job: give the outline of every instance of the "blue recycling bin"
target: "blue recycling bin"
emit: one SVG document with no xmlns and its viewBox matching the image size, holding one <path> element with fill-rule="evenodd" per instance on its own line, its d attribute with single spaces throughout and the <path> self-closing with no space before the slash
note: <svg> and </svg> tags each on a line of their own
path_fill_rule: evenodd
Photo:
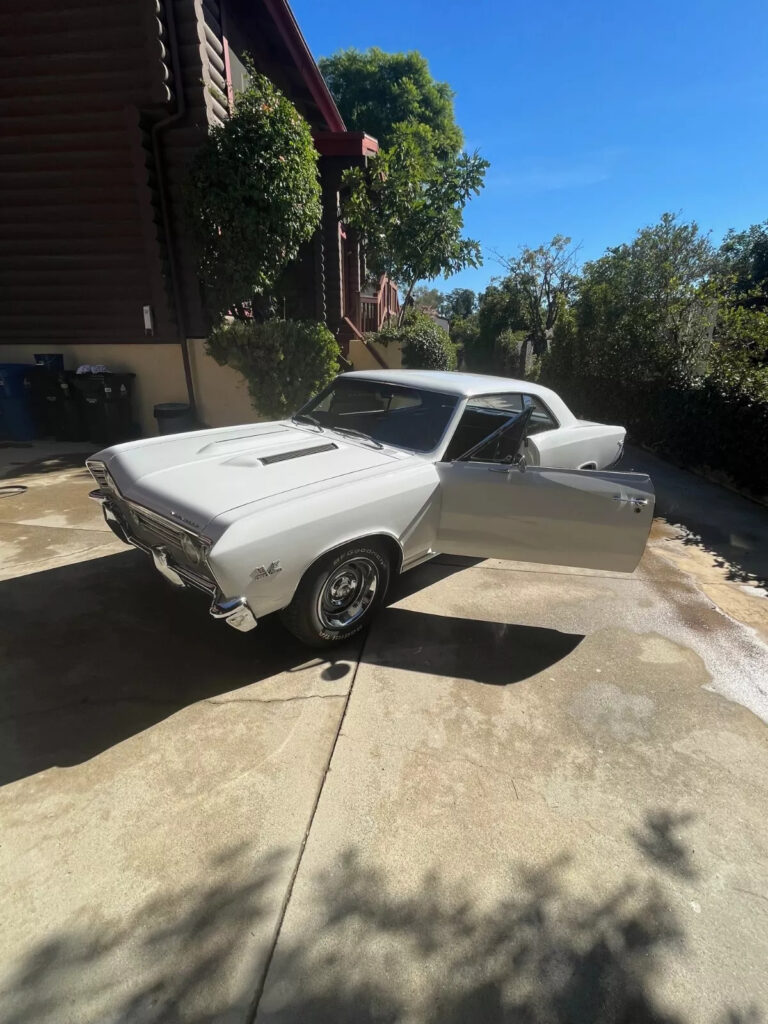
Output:
<svg viewBox="0 0 768 1024">
<path fill-rule="evenodd" d="M 16 441 L 32 441 L 39 435 L 39 426 L 33 410 L 32 375 L 39 371 L 35 364 L 0 363 L 0 437 Z"/>
</svg>

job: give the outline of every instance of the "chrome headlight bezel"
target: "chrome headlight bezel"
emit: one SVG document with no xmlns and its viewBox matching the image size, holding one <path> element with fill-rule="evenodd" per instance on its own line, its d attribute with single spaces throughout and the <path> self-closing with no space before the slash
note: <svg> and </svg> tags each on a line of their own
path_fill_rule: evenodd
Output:
<svg viewBox="0 0 768 1024">
<path fill-rule="evenodd" d="M 185 532 L 181 534 L 180 543 L 180 547 L 185 559 L 192 567 L 196 568 L 202 565 L 206 562 L 208 547 L 204 540 L 190 533 Z"/>
</svg>

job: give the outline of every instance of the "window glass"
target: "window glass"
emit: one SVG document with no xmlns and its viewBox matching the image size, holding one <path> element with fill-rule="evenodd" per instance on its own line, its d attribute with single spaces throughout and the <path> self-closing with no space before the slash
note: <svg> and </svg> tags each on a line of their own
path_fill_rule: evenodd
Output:
<svg viewBox="0 0 768 1024">
<path fill-rule="evenodd" d="M 526 434 L 530 435 L 557 428 L 557 424 L 550 412 L 539 398 L 534 396 L 528 396 L 533 405 L 533 411 Z"/>
<path fill-rule="evenodd" d="M 342 376 L 338 378 L 323 392 L 305 406 L 300 412 L 314 418 L 321 426 L 331 428 L 345 428 L 361 432 L 382 443 L 420 452 L 430 451 L 438 446 L 458 402 L 456 396 L 377 381 Z"/>
<path fill-rule="evenodd" d="M 472 398 L 467 404 L 455 431 L 444 457 L 444 461 L 452 461 L 460 457 L 515 415 L 523 411 L 523 395 L 515 393 L 504 393 Z M 472 457 L 478 461 L 502 461 L 508 453 L 506 440 L 503 436 Z"/>
</svg>

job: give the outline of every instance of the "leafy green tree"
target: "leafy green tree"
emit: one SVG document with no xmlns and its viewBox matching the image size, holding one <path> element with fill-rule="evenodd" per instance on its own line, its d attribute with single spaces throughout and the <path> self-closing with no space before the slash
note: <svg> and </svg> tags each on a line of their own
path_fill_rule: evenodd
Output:
<svg viewBox="0 0 768 1024">
<path fill-rule="evenodd" d="M 374 274 L 386 273 L 404 290 L 404 310 L 417 282 L 451 274 L 481 262 L 479 243 L 462 237 L 463 211 L 468 200 L 482 189 L 487 162 L 475 154 L 462 153 L 463 136 L 455 120 L 452 91 L 447 84 L 433 80 L 426 59 L 416 52 L 389 54 L 375 47 L 367 51 L 345 50 L 320 61 L 320 66 L 348 127 L 375 135 L 382 149 L 365 170 L 358 168 L 347 173 L 343 213 L 346 220 L 360 232 L 369 267 Z"/>
<path fill-rule="evenodd" d="M 477 351 L 479 330 L 477 322 L 477 314 L 473 313 L 470 317 L 457 319 L 451 323 L 450 332 L 450 338 L 456 348 L 459 359 L 460 366 L 469 369 L 476 369 L 472 362 L 472 355 Z"/>
<path fill-rule="evenodd" d="M 526 376 L 532 356 L 538 358 L 547 350 L 558 318 L 567 306 L 578 279 L 576 267 L 576 251 L 567 237 L 558 235 L 549 243 L 536 248 L 522 247 L 518 256 L 500 260 L 507 270 L 505 277 L 494 279 L 477 300 L 477 329 L 465 345 L 467 363 L 472 369 L 508 375 Z"/>
<path fill-rule="evenodd" d="M 718 308 L 712 348 L 709 357 L 709 370 L 715 378 L 730 385 L 746 388 L 754 393 L 761 393 L 768 401 L 768 313 L 758 308 L 751 307 L 726 299 L 721 299 Z"/>
<path fill-rule="evenodd" d="M 717 305 L 717 315 L 709 363 L 711 371 L 719 381 L 748 388 L 752 392 L 768 391 L 768 221 L 741 232 L 728 231 L 720 248 L 709 291 Z"/>
<path fill-rule="evenodd" d="M 387 53 L 375 47 L 364 52 L 351 48 L 321 59 L 319 65 L 348 128 L 355 131 L 364 131 L 377 138 L 382 148 L 389 149 L 396 143 L 396 126 L 406 123 L 423 125 L 427 128 L 438 157 L 456 156 L 463 145 L 462 133 L 455 120 L 452 91 L 447 83 L 435 81 L 431 76 L 426 59 L 418 52 Z"/>
<path fill-rule="evenodd" d="M 423 369 L 454 370 L 456 366 L 456 351 L 447 333 L 429 316 L 419 310 L 409 310 L 401 324 L 392 323 L 373 336 L 375 341 L 385 346 L 394 342 L 399 343 L 402 348 L 403 366 L 410 369 Z"/>
<path fill-rule="evenodd" d="M 267 293 L 287 264 L 297 256 L 300 245 L 310 239 L 320 221 L 321 211 L 316 152 L 308 125 L 288 99 L 251 66 L 249 86 L 236 96 L 234 112 L 224 124 L 211 127 L 207 140 L 193 159 L 185 189 L 188 220 L 198 252 L 198 266 L 211 316 L 216 320 L 229 311 L 243 316 L 243 308 L 255 295 Z"/>
<path fill-rule="evenodd" d="M 296 410 L 331 380 L 338 371 L 339 347 L 330 330 L 322 324 L 310 321 L 269 320 L 261 323 L 250 320 L 235 320 L 221 324 L 212 331 L 207 343 L 208 353 L 221 365 L 229 365 L 245 377 L 254 407 L 262 414 L 271 418 L 281 418 Z"/>
<path fill-rule="evenodd" d="M 414 308 L 424 310 L 439 310 L 444 300 L 445 296 L 439 289 L 423 285 L 419 285 L 414 288 L 412 294 L 412 299 Z"/>
<path fill-rule="evenodd" d="M 477 372 L 502 373 L 508 371 L 510 364 L 508 349 L 502 354 L 497 343 L 503 333 L 525 331 L 529 325 L 525 315 L 524 295 L 513 277 L 494 278 L 491 283 L 478 298 L 476 311 L 452 324 L 452 335 L 455 341 L 462 340 L 467 368 Z"/>
<path fill-rule="evenodd" d="M 518 256 L 500 260 L 508 272 L 511 286 L 519 297 L 534 353 L 539 356 L 545 352 L 559 315 L 565 307 L 577 281 L 576 250 L 567 236 L 556 235 L 550 243 L 536 248 L 522 247 Z"/>
<path fill-rule="evenodd" d="M 685 379 L 702 372 L 712 333 L 715 305 L 703 286 L 713 266 L 713 249 L 707 237 L 701 234 L 696 224 L 679 222 L 674 214 L 665 213 L 658 224 L 640 230 L 632 242 L 609 249 L 603 257 L 586 265 L 575 306 L 575 348 L 573 356 L 582 373 L 624 380 Z"/>
<path fill-rule="evenodd" d="M 380 152 L 365 168 L 352 168 L 345 174 L 344 183 L 349 192 L 342 207 L 346 221 L 360 232 L 370 270 L 376 274 L 386 274 L 404 290 L 404 311 L 418 281 L 449 275 L 470 266 L 481 264 L 480 246 L 476 241 L 462 237 L 463 211 L 468 200 L 482 188 L 487 162 L 477 155 L 462 154 L 449 160 L 438 159 L 433 149 L 430 129 L 423 125 L 403 124 L 395 129 L 392 148 Z"/>
<path fill-rule="evenodd" d="M 458 319 L 465 319 L 473 314 L 476 310 L 477 298 L 475 292 L 467 288 L 456 288 L 442 297 L 437 307 L 439 312 L 451 322 Z"/>
<path fill-rule="evenodd" d="M 768 220 L 740 232 L 730 231 L 726 234 L 718 254 L 716 277 L 719 293 L 744 307 L 768 311 Z"/>
</svg>

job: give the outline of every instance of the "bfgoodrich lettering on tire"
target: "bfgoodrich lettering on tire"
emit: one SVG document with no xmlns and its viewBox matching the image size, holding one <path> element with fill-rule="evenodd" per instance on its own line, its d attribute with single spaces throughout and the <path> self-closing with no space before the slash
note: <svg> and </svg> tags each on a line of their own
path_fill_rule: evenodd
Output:
<svg viewBox="0 0 768 1024">
<path fill-rule="evenodd" d="M 368 624 L 384 599 L 390 580 L 390 563 L 385 547 L 374 541 L 359 541 L 350 544 L 315 563 L 307 572 L 298 587 L 291 604 L 280 613 L 285 627 L 305 644 L 315 647 L 326 647 L 340 642 L 363 630 Z"/>
</svg>

